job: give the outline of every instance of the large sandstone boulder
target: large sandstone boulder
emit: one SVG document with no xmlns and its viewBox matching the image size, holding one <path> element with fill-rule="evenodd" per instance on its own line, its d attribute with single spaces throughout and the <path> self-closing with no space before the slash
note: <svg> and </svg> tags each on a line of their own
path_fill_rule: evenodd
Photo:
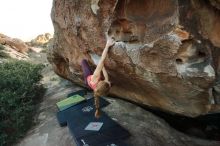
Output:
<svg viewBox="0 0 220 146">
<path fill-rule="evenodd" d="M 54 43 L 48 54 L 48 59 L 53 66 L 55 72 L 59 75 L 67 79 L 84 86 L 80 64 L 82 59 L 87 59 L 93 69 L 96 65 L 92 59 L 91 54 L 95 54 L 100 55 L 106 43 L 106 35 L 114 37 L 117 42 L 110 50 L 105 62 L 112 84 L 111 94 L 137 103 L 146 105 L 166 111 L 194 117 L 203 114 L 214 112 L 219 112 L 219 95 L 220 87 L 219 83 L 220 63 L 220 11 L 218 8 L 218 1 L 213 2 L 202 0 L 185 0 L 183 1 L 171 0 L 81 0 L 54 0 L 51 15 L 55 30 L 54 37 Z"/>
</svg>

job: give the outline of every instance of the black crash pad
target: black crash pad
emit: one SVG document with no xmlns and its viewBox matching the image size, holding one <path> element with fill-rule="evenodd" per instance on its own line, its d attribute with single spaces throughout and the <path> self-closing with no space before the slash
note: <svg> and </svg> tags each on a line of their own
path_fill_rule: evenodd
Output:
<svg viewBox="0 0 220 146">
<path fill-rule="evenodd" d="M 94 115 L 95 112 L 94 99 L 92 98 L 88 100 L 77 105 L 71 107 L 63 111 L 59 111 L 57 114 L 57 118 L 60 125 L 63 126 L 67 125 L 73 135 L 73 136 L 77 143 L 77 146 L 127 146 L 125 145 L 127 144 L 123 143 L 123 139 L 129 136 L 129 132 L 109 117 L 106 113 L 102 112 L 101 113 L 101 117 L 97 119 Z M 100 98 L 100 106 L 101 108 L 106 106 L 110 103 L 105 100 L 106 99 Z M 93 127 L 96 123 L 98 123 L 100 127 L 100 129 L 96 131 L 95 130 L 87 129 L 90 126 L 91 129 L 91 124 L 94 124 Z"/>
<path fill-rule="evenodd" d="M 57 118 L 60 125 L 61 126 L 65 126 L 67 125 L 67 121 L 72 121 L 70 120 L 74 119 L 79 116 L 81 117 L 80 113 L 83 113 L 83 115 L 88 114 L 85 112 L 81 112 L 79 111 L 86 110 L 90 110 L 92 107 L 92 110 L 90 114 L 93 114 L 94 117 L 95 109 L 94 102 L 94 98 L 91 98 L 87 100 L 74 106 L 68 108 L 62 111 L 59 111 L 57 114 Z M 100 108 L 107 106 L 110 103 L 102 98 L 100 98 Z"/>
<path fill-rule="evenodd" d="M 67 124 L 70 130 L 76 139 L 80 146 L 84 143 L 80 142 L 83 140 L 90 145 L 94 146 L 98 146 L 98 144 L 103 143 L 107 141 L 114 143 L 114 140 L 119 140 L 128 137 L 129 135 L 128 131 L 123 128 L 103 112 L 102 113 L 101 117 L 98 119 L 94 117 L 93 111 L 90 112 L 90 115 L 89 113 L 81 115 L 80 111 L 79 111 L 74 115 L 78 118 L 75 118 L 67 122 Z M 97 131 L 85 130 L 85 129 L 91 122 L 96 123 L 103 123 L 99 131 Z"/>
</svg>

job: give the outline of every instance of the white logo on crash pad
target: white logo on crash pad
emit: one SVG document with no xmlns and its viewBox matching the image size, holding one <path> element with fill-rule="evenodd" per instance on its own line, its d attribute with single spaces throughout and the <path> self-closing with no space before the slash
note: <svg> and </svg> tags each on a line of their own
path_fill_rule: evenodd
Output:
<svg viewBox="0 0 220 146">
<path fill-rule="evenodd" d="M 82 138 L 81 141 L 83 144 L 83 146 L 88 146 L 90 145 L 86 144 L 84 140 Z"/>
<path fill-rule="evenodd" d="M 109 146 L 118 146 L 115 144 L 109 144 L 111 145 L 106 145 Z"/>
<path fill-rule="evenodd" d="M 86 126 L 85 130 L 94 131 L 99 131 L 101 128 L 103 124 L 102 122 L 91 122 Z"/>
<path fill-rule="evenodd" d="M 92 108 L 94 107 L 88 106 L 87 106 L 81 109 L 83 110 L 81 111 L 85 112 L 89 112 L 94 109 Z"/>
</svg>

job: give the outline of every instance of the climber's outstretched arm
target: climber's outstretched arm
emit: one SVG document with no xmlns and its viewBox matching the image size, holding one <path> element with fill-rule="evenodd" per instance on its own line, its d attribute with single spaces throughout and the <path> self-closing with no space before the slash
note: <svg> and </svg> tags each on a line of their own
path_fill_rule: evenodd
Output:
<svg viewBox="0 0 220 146">
<path fill-rule="evenodd" d="M 104 80 L 107 82 L 109 82 L 109 77 L 107 72 L 104 66 L 103 67 L 102 71 L 104 76 Z"/>
<path fill-rule="evenodd" d="M 106 45 L 102 53 L 101 59 L 100 60 L 93 74 L 92 78 L 92 82 L 97 82 L 99 80 L 101 73 L 102 70 L 104 66 L 104 61 L 107 55 L 109 49 L 113 44 L 114 46 L 115 41 L 111 38 L 108 38 Z"/>
</svg>

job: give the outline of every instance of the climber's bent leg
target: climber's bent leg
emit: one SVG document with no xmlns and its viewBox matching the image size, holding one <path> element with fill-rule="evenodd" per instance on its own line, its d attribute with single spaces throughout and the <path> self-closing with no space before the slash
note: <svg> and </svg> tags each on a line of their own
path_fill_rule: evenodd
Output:
<svg viewBox="0 0 220 146">
<path fill-rule="evenodd" d="M 81 62 L 81 66 L 83 71 L 84 81 L 86 85 L 88 85 L 87 80 L 87 78 L 88 76 L 93 74 L 91 70 L 87 61 L 88 60 L 83 59 Z"/>
</svg>

